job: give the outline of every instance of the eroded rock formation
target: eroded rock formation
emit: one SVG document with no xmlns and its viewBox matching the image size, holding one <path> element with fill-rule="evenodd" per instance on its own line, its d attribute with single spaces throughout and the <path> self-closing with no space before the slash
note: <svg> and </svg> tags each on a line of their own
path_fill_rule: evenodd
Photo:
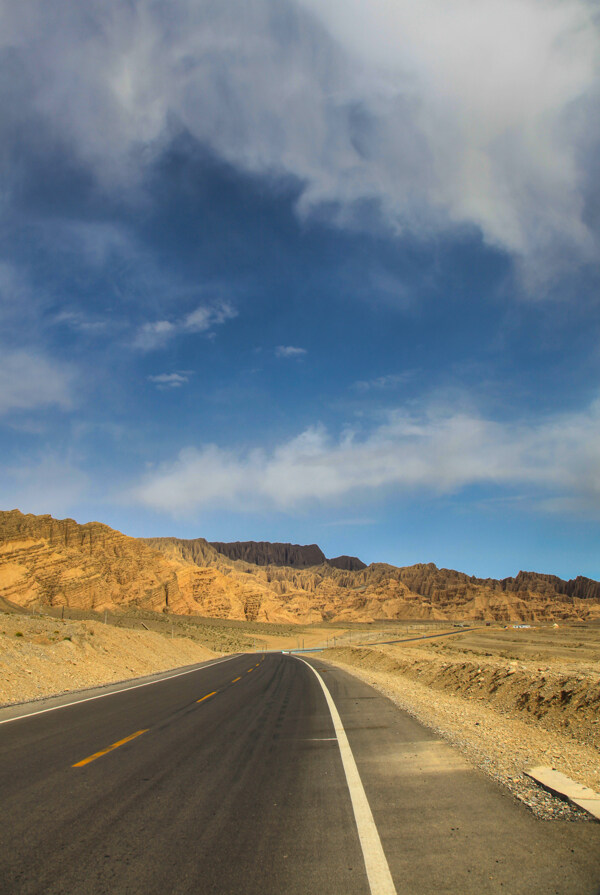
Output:
<svg viewBox="0 0 600 895">
<path fill-rule="evenodd" d="M 123 603 L 133 604 L 156 610 L 169 607 L 175 612 L 185 605 L 185 599 L 179 587 L 176 570 L 161 553 L 100 523 L 94 522 L 80 525 L 71 519 L 57 520 L 50 516 L 25 515 L 16 510 L 0 513 L 0 596 L 21 605 L 64 605 L 79 608 L 105 609 Z"/>
<path fill-rule="evenodd" d="M 600 618 L 600 583 L 580 577 L 568 582 L 553 576 L 524 572 L 505 580 L 479 579 L 428 564 L 399 568 L 381 562 L 366 566 L 350 556 L 327 562 L 318 547 L 296 548 L 292 545 L 256 545 L 246 554 L 242 544 L 237 552 L 263 560 L 261 564 L 225 555 L 203 538 L 184 540 L 173 538 L 133 539 L 97 522 L 81 525 L 70 519 L 57 520 L 49 516 L 24 515 L 17 510 L 0 513 L 0 598 L 25 606 L 66 606 L 95 610 L 139 607 L 158 611 L 226 618 L 281 622 L 357 621 L 418 618 L 523 622 Z M 298 566 L 280 565 L 288 555 Z M 321 559 L 319 564 L 306 564 L 315 557 Z"/>
<path fill-rule="evenodd" d="M 350 571 L 356 571 L 366 568 L 366 564 L 356 557 L 343 555 L 328 560 L 319 546 L 315 544 L 307 545 L 299 545 L 288 543 L 250 542 L 210 542 L 210 546 L 223 555 L 233 560 L 240 560 L 256 565 L 274 565 L 295 568 L 306 568 L 326 564 L 339 569 Z"/>
</svg>

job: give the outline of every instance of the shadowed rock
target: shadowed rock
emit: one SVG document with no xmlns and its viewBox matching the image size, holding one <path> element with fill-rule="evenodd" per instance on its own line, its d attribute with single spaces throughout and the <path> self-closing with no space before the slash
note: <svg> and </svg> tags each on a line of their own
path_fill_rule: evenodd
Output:
<svg viewBox="0 0 600 895">
<path fill-rule="evenodd" d="M 345 555 L 326 560 L 327 564 L 335 568 L 336 568 L 348 571 L 358 571 L 367 568 L 366 564 L 362 562 L 359 558 Z"/>
<path fill-rule="evenodd" d="M 288 543 L 277 543 L 248 541 L 227 543 L 219 542 L 210 542 L 211 546 L 215 548 L 218 552 L 234 560 L 240 560 L 257 565 L 274 565 L 300 568 L 320 565 L 326 562 L 325 556 L 319 547 L 315 544 L 302 546 Z"/>
</svg>

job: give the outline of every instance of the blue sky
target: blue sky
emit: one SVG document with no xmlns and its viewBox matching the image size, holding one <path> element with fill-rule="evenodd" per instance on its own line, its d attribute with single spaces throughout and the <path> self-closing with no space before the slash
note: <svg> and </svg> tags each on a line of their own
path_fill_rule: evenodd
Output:
<svg viewBox="0 0 600 895">
<path fill-rule="evenodd" d="M 130 534 L 316 542 L 330 555 L 348 553 L 401 565 L 430 561 L 478 575 L 503 577 L 524 569 L 600 578 L 600 264 L 598 18 L 585 0 L 452 0 L 396 0 L 222 0 L 218 3 L 94 0 L 26 3 L 0 2 L 0 132 L 3 187 L 0 205 L 0 485 L 3 507 L 105 522 Z"/>
</svg>

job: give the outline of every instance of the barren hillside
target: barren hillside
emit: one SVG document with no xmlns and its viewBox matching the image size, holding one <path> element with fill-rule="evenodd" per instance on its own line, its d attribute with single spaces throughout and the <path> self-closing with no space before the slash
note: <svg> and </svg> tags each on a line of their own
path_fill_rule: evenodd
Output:
<svg viewBox="0 0 600 895">
<path fill-rule="evenodd" d="M 567 583 L 553 576 L 524 573 L 502 581 L 477 579 L 455 571 L 424 564 L 401 568 L 379 562 L 364 568 L 352 568 L 354 558 L 339 558 L 340 569 L 329 560 L 313 566 L 260 565 L 223 555 L 204 539 L 181 540 L 176 538 L 134 539 L 96 522 L 80 525 L 71 519 L 57 520 L 50 516 L 25 515 L 16 510 L 0 513 L 0 597 L 22 606 L 66 606 L 98 610 L 137 607 L 157 611 L 256 621 L 286 622 L 365 621 L 376 619 L 463 619 L 526 622 L 600 617 L 600 584 L 582 577 Z M 274 545 L 278 562 L 286 557 L 279 547 L 292 548 L 290 555 L 300 563 L 308 558 L 299 545 Z M 260 554 L 263 560 L 271 555 L 269 544 L 261 545 Z M 318 560 L 324 554 L 313 546 L 309 548 Z"/>
<path fill-rule="evenodd" d="M 15 510 L 0 513 L 0 597 L 22 606 L 65 606 L 99 610 L 134 606 L 160 612 L 192 613 L 244 618 L 244 604 L 255 593 L 251 584 L 230 579 L 216 569 L 202 568 L 191 562 L 159 552 L 138 539 L 130 538 L 96 521 L 81 526 L 71 519 L 57 520 L 50 516 L 25 515 Z"/>
<path fill-rule="evenodd" d="M 554 576 L 521 571 L 516 577 L 501 580 L 476 578 L 453 570 L 439 569 L 432 563 L 400 568 L 379 562 L 367 567 L 353 556 L 326 560 L 317 545 L 274 544 L 249 542 L 225 544 L 198 539 L 157 538 L 144 541 L 168 555 L 224 571 L 231 578 L 237 575 L 251 576 L 257 587 L 251 617 L 266 620 L 285 610 L 287 617 L 298 621 L 335 620 L 343 621 L 400 618 L 493 620 L 515 622 L 530 622 L 567 619 L 584 619 L 600 617 L 600 583 L 581 577 L 568 582 Z M 254 556 L 254 563 L 237 557 Z M 288 557 L 291 565 L 282 565 Z"/>
</svg>

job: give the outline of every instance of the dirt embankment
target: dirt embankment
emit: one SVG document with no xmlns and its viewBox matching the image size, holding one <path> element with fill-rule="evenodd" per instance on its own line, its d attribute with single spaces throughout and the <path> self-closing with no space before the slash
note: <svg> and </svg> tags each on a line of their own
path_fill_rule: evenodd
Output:
<svg viewBox="0 0 600 895">
<path fill-rule="evenodd" d="M 541 817 L 575 817 L 578 813 L 543 793 L 522 774 L 525 769 L 537 765 L 551 766 L 595 790 L 600 791 L 600 671 L 597 662 L 557 660 L 548 654 L 538 656 L 536 660 L 493 655 L 477 656 L 472 649 L 461 650 L 454 644 L 445 648 L 439 642 L 434 646 L 405 645 L 370 647 L 343 647 L 325 651 L 318 656 L 352 672 L 378 689 L 402 708 L 455 744 L 481 769 L 507 787 Z"/>
<path fill-rule="evenodd" d="M 549 666 L 532 667 L 528 664 L 513 662 L 458 660 L 446 660 L 413 650 L 394 655 L 384 647 L 378 648 L 359 647 L 330 650 L 327 654 L 347 664 L 402 675 L 445 693 L 471 700 L 478 700 L 500 712 L 523 720 L 538 723 L 547 730 L 567 733 L 574 739 L 600 747 L 600 673 L 586 675 L 554 670 Z"/>
<path fill-rule="evenodd" d="M 64 621 L 48 617 L 32 617 L 0 613 L 0 705 L 15 703 L 132 678 L 208 660 L 218 654 L 188 639 L 180 637 L 171 638 L 149 631 L 124 630 L 90 621 Z"/>
</svg>

